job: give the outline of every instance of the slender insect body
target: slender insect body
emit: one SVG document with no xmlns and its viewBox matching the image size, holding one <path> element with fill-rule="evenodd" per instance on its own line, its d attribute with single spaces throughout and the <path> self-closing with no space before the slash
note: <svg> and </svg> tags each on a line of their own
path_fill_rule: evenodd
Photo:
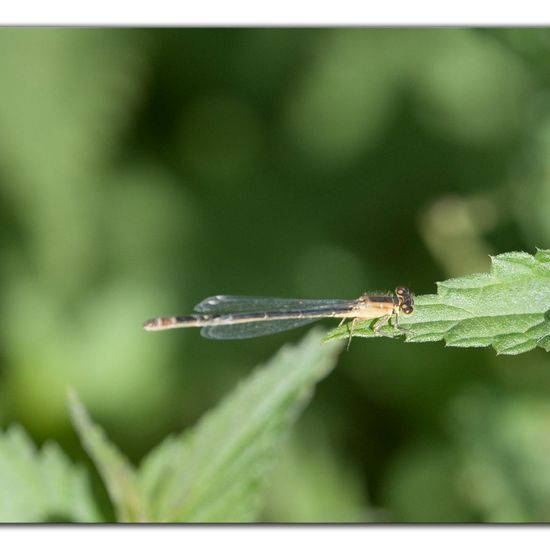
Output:
<svg viewBox="0 0 550 550">
<path fill-rule="evenodd" d="M 246 338 L 278 332 L 303 325 L 324 318 L 341 318 L 342 322 L 351 319 L 352 321 L 378 319 L 383 324 L 393 317 L 397 327 L 399 313 L 410 315 L 413 311 L 413 298 L 408 289 L 404 287 L 398 287 L 393 295 L 373 295 L 365 294 L 356 300 L 307 300 L 228 296 L 215 296 L 204 300 L 194 308 L 198 313 L 186 316 L 159 317 L 145 322 L 143 327 L 148 331 L 157 331 L 177 328 L 194 327 L 201 327 L 203 335 L 210 338 Z"/>
</svg>

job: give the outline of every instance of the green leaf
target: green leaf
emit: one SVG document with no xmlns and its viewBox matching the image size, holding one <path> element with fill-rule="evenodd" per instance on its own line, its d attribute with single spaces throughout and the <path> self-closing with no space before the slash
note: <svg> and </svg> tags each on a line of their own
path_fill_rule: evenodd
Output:
<svg viewBox="0 0 550 550">
<path fill-rule="evenodd" d="M 0 432 L 0 521 L 4 523 L 9 522 L 96 522 L 101 520 L 93 501 L 87 476 L 84 470 L 72 464 L 55 443 L 48 442 L 38 453 L 24 429 L 18 426 L 13 426 L 5 432 Z"/>
<path fill-rule="evenodd" d="M 181 436 L 169 438 L 149 455 L 143 464 L 139 476 L 141 488 L 151 507 L 149 513 L 152 521 L 219 522 L 245 522 L 257 520 L 260 509 L 265 483 L 285 437 L 294 421 L 311 397 L 315 384 L 333 368 L 341 345 L 323 345 L 319 331 L 312 331 L 299 345 L 283 347 L 267 364 L 256 371 L 218 406 L 204 417 L 196 427 Z"/>
<path fill-rule="evenodd" d="M 85 448 L 94 461 L 104 481 L 116 511 L 118 521 L 123 522 L 144 521 L 148 520 L 145 510 L 145 505 L 141 497 L 136 481 L 136 474 L 131 464 L 107 438 L 102 429 L 93 423 L 74 391 L 69 391 L 69 401 L 72 419 Z"/>
<path fill-rule="evenodd" d="M 436 295 L 415 296 L 415 309 L 412 316 L 399 316 L 400 330 L 392 326 L 384 326 L 378 333 L 373 330 L 374 322 L 356 322 L 352 335 L 366 337 L 386 336 L 395 337 L 404 334 L 406 342 L 427 342 L 444 340 L 447 346 L 466 347 L 482 347 L 491 346 L 500 354 L 517 354 L 531 350 L 538 346 L 550 352 L 550 250 L 538 250 L 535 256 L 522 252 L 511 252 L 492 257 L 491 272 L 470 275 L 437 283 L 438 291 Z M 350 337 L 348 327 L 342 326 L 328 334 L 327 340 Z"/>
</svg>

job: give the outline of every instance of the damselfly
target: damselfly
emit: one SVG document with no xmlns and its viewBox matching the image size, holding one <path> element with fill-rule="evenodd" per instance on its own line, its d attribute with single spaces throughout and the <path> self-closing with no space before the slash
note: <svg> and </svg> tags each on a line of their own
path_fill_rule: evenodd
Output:
<svg viewBox="0 0 550 550">
<path fill-rule="evenodd" d="M 207 298 L 196 306 L 192 315 L 184 316 L 160 317 L 146 321 L 143 328 L 148 331 L 154 331 L 190 327 L 201 327 L 201 333 L 204 337 L 218 339 L 237 339 L 248 338 L 271 334 L 302 326 L 324 318 L 342 318 L 341 324 L 347 320 L 352 320 L 352 326 L 358 320 L 378 320 L 374 326 L 374 330 L 378 331 L 383 325 L 389 323 L 399 328 L 398 319 L 400 314 L 410 315 L 413 311 L 413 297 L 407 287 L 398 287 L 394 293 L 383 295 L 364 294 L 356 300 L 326 299 L 315 300 L 270 298 L 220 295 Z"/>
</svg>

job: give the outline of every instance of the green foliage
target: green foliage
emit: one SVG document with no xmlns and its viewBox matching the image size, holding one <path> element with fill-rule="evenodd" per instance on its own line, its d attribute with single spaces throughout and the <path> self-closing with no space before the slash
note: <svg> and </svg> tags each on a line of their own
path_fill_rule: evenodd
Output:
<svg viewBox="0 0 550 550">
<path fill-rule="evenodd" d="M 87 475 L 81 468 L 73 466 L 55 443 L 47 443 L 38 453 L 24 430 L 18 426 L 13 426 L 8 430 L 0 433 L 0 522 L 95 522 L 100 520 L 99 516 L 91 496 Z"/>
<path fill-rule="evenodd" d="M 171 437 L 154 449 L 136 472 L 103 433 L 90 419 L 74 393 L 69 396 L 73 420 L 87 450 L 94 460 L 110 494 L 119 521 L 192 522 L 243 522 L 257 519 L 267 478 L 283 441 L 295 420 L 311 396 L 315 384 L 333 368 L 341 346 L 336 345 L 322 346 L 319 331 L 313 331 L 299 346 L 285 347 L 266 365 L 255 372 L 216 408 L 204 417 L 196 427 L 180 436 Z"/>
<path fill-rule="evenodd" d="M 155 521 L 190 521 L 197 522 L 254 521 L 259 513 L 266 476 L 270 471 L 278 450 L 294 421 L 311 396 L 314 385 L 334 367 L 341 346 L 323 347 L 319 331 L 312 331 L 300 345 L 295 347 L 286 346 L 267 364 L 252 375 L 189 432 L 166 441 L 145 460 L 140 473 L 140 485 L 151 507 L 151 519 Z"/>
<path fill-rule="evenodd" d="M 127 460 L 107 438 L 101 428 L 93 423 L 84 407 L 72 390 L 69 394 L 69 401 L 73 422 L 87 451 L 94 461 L 104 481 L 116 511 L 118 520 L 122 522 L 141 521 L 147 520 L 143 502 L 136 487 L 135 473 L 133 468 Z"/>
<path fill-rule="evenodd" d="M 0 299 L 4 321 L 0 326 L 0 424 L 21 423 L 37 442 L 54 438 L 70 457 L 81 452 L 66 410 L 66 387 L 74 387 L 89 410 L 109 428 L 109 438 L 129 456 L 126 460 L 96 432 L 92 456 L 108 464 L 122 479 L 110 478 L 113 501 L 118 498 L 126 518 L 156 517 L 140 499 L 150 490 L 151 500 L 169 506 L 169 492 L 143 473 L 164 446 L 170 463 L 170 439 L 135 469 L 144 454 L 178 426 L 187 426 L 245 376 L 246 369 L 297 336 L 297 332 L 245 342 L 206 342 L 191 330 L 146 336 L 140 329 L 142 320 L 160 314 L 186 314 L 202 297 L 219 293 L 305 297 L 356 297 L 366 290 L 407 285 L 420 293 L 432 292 L 431 283 L 489 270 L 489 257 L 506 250 L 550 249 L 550 44 L 547 29 L 28 29 L 0 28 Z M 492 290 L 507 300 L 513 287 L 535 307 L 545 301 L 528 292 L 532 281 L 545 296 L 544 261 L 503 262 L 527 274 L 494 287 L 456 287 L 446 281 L 435 297 L 418 296 L 415 317 L 402 319 L 410 338 L 441 340 L 453 345 L 402 345 L 387 338 L 353 342 L 307 415 L 308 438 L 297 437 L 301 448 L 287 453 L 280 477 L 272 478 L 261 520 L 487 521 L 505 518 L 521 521 L 546 518 L 547 492 L 543 472 L 550 467 L 537 407 L 518 407 L 515 403 L 544 403 L 550 394 L 547 329 L 541 309 L 465 317 L 463 306 L 497 307 Z M 474 387 L 499 398 L 488 408 L 459 407 L 452 434 L 445 423 L 453 406 Z M 175 436 L 172 450 L 191 447 L 196 435 Z M 510 442 L 498 443 L 509 426 L 521 442 L 512 453 Z M 9 467 L 5 495 L 20 494 L 9 482 L 18 478 Z M 458 348 L 475 343 L 500 350 Z M 458 495 L 468 471 L 472 482 Z M 357 325 L 363 335 L 373 336 L 367 325 Z M 530 353 L 507 355 L 535 346 Z"/>
<path fill-rule="evenodd" d="M 353 336 L 372 337 L 382 335 L 395 337 L 404 333 L 406 342 L 431 342 L 443 339 L 447 346 L 464 347 L 479 347 L 492 346 L 500 354 L 517 354 L 528 351 L 538 346 L 550 352 L 550 250 L 539 250 L 535 256 L 522 252 L 511 252 L 492 257 L 492 268 L 490 273 L 480 273 L 439 282 L 437 295 L 416 296 L 414 313 L 409 317 L 400 316 L 399 323 L 401 330 L 393 326 L 385 326 L 378 332 L 374 331 L 374 322 L 357 322 L 353 329 Z M 330 333 L 327 339 L 349 338 L 349 327 L 343 326 Z"/>
</svg>

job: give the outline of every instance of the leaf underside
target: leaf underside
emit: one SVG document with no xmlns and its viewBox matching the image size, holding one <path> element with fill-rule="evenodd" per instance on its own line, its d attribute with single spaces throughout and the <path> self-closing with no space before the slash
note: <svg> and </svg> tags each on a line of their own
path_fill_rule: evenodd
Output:
<svg viewBox="0 0 550 550">
<path fill-rule="evenodd" d="M 205 415 L 196 426 L 177 436 L 168 437 L 147 456 L 139 468 L 134 468 L 107 438 L 100 427 L 94 424 L 73 391 L 69 396 L 72 418 L 84 445 L 95 463 L 106 485 L 119 521 L 130 522 L 248 522 L 258 519 L 269 473 L 294 422 L 311 397 L 315 386 L 335 366 L 341 345 L 322 345 L 320 332 L 314 329 L 299 345 L 283 347 L 265 366 L 259 368 L 231 393 L 214 409 Z"/>
<path fill-rule="evenodd" d="M 150 507 L 151 521 L 218 522 L 246 522 L 257 521 L 263 500 L 265 486 L 275 461 L 294 422 L 311 397 L 314 387 L 335 365 L 341 345 L 322 345 L 320 331 L 314 330 L 297 346 L 285 346 L 264 366 L 258 369 L 194 427 L 183 434 L 166 440 L 149 455 L 139 469 L 140 488 Z"/>
<path fill-rule="evenodd" d="M 83 468 L 73 465 L 56 443 L 48 442 L 38 451 L 24 429 L 16 424 L 4 432 L 0 431 L 0 521 L 4 523 L 15 522 L 78 522 L 83 523 L 96 522 L 101 520 L 94 503 L 87 475 Z"/>
</svg>

